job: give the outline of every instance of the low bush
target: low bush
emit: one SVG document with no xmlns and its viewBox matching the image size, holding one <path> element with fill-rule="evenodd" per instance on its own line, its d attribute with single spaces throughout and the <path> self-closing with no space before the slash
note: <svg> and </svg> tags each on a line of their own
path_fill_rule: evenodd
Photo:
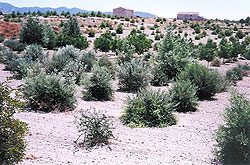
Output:
<svg viewBox="0 0 250 165">
<path fill-rule="evenodd" d="M 32 110 L 39 111 L 49 112 L 52 111 L 62 111 L 73 110 L 75 107 L 76 99 L 74 93 L 75 95 L 75 87 L 71 81 L 63 79 L 62 76 L 58 75 L 52 74 L 49 75 L 44 72 L 40 72 L 40 74 L 36 75 L 31 74 L 27 76 L 24 82 L 25 82 L 23 86 L 23 96 L 27 101 L 27 107 Z"/>
<path fill-rule="evenodd" d="M 0 83 L 0 164 L 6 165 L 9 164 L 16 164 L 19 162 L 21 162 L 25 155 L 26 145 L 26 143 L 24 139 L 24 135 L 28 133 L 27 128 L 27 124 L 15 118 L 14 117 L 15 112 L 21 109 L 23 104 L 18 100 L 16 96 L 11 98 L 10 94 L 14 91 L 5 82 L 4 83 Z"/>
<path fill-rule="evenodd" d="M 104 144 L 107 145 L 109 144 L 109 139 L 115 138 L 113 134 L 112 129 L 114 129 L 113 125 L 109 118 L 104 114 L 102 114 L 94 109 L 89 109 L 81 112 L 79 117 L 76 117 L 78 131 L 79 135 L 77 140 L 75 141 L 82 140 L 80 143 L 81 144 L 86 148 L 90 148 L 95 146 Z M 81 139 L 82 135 L 85 138 Z"/>
<path fill-rule="evenodd" d="M 235 67 L 231 69 L 226 72 L 226 79 L 230 81 L 231 83 L 236 84 L 237 81 L 242 80 L 243 76 L 243 70 L 238 66 Z"/>
<path fill-rule="evenodd" d="M 26 46 L 25 44 L 20 42 L 17 40 L 6 40 L 8 41 L 4 42 L 4 45 L 8 47 L 13 51 L 17 51 L 20 52 L 24 50 Z"/>
<path fill-rule="evenodd" d="M 111 75 L 114 80 L 115 78 L 115 72 L 116 70 L 114 65 L 107 57 L 103 56 L 98 60 L 98 65 L 101 67 L 107 67 L 109 72 Z"/>
<path fill-rule="evenodd" d="M 196 64 L 191 64 L 187 66 L 185 70 L 180 73 L 179 78 L 181 80 L 190 80 L 196 87 L 197 85 L 197 94 L 198 98 L 202 99 L 211 97 L 217 93 L 222 91 L 226 87 L 223 87 L 224 83 L 223 77 L 216 71 L 214 70 L 209 70 L 207 67 Z"/>
<path fill-rule="evenodd" d="M 31 58 L 33 62 L 34 61 L 41 61 L 46 57 L 43 51 L 43 49 L 40 45 L 34 44 L 30 45 L 28 45 L 25 49 L 26 53 L 25 53 L 24 57 Z"/>
<path fill-rule="evenodd" d="M 92 68 L 96 61 L 96 58 L 94 52 L 90 51 L 86 52 L 82 52 L 78 59 L 79 63 L 81 63 L 84 67 L 85 65 L 85 70 L 86 72 L 90 72 Z"/>
<path fill-rule="evenodd" d="M 124 91 L 131 92 L 135 92 L 139 90 L 148 86 L 152 78 L 151 71 L 150 73 L 150 68 L 141 61 L 134 59 L 133 58 L 131 62 L 127 62 L 123 64 L 121 64 L 118 68 L 118 74 L 117 76 L 119 80 L 119 88 Z"/>
<path fill-rule="evenodd" d="M 89 29 L 88 36 L 89 37 L 95 37 L 95 31 L 91 29 L 90 31 Z"/>
<path fill-rule="evenodd" d="M 106 67 L 95 66 L 93 69 L 92 74 L 88 83 L 86 83 L 86 92 L 84 92 L 84 99 L 87 100 L 107 101 L 112 99 L 114 90 L 113 91 L 111 79 L 112 81 L 111 75 Z"/>
<path fill-rule="evenodd" d="M 79 58 L 80 54 L 80 50 L 72 46 L 67 46 L 58 50 L 53 56 L 51 60 L 50 59 L 46 59 L 45 63 L 44 61 L 45 68 L 48 73 L 58 73 L 62 71 L 71 61 L 75 61 Z"/>
<path fill-rule="evenodd" d="M 213 152 L 216 157 L 217 161 L 224 164 L 250 164 L 250 102 L 245 95 L 237 93 L 238 92 L 233 92 L 230 99 L 230 106 L 226 107 L 225 111 L 223 115 L 225 123 L 224 125 L 220 125 L 215 135 L 215 139 L 217 143 L 214 148 Z"/>
<path fill-rule="evenodd" d="M 216 59 L 212 60 L 211 65 L 210 63 L 211 66 L 220 67 L 221 65 L 221 60 L 218 58 L 214 58 Z"/>
<path fill-rule="evenodd" d="M 193 111 L 193 112 L 197 110 L 198 102 L 198 97 L 196 96 L 197 88 L 197 87 L 192 84 L 189 80 L 185 81 L 181 80 L 182 81 L 178 81 L 174 84 L 173 88 L 170 89 L 169 93 L 171 102 L 175 104 L 176 106 L 175 108 L 177 112 L 186 112 Z"/>
<path fill-rule="evenodd" d="M 128 97 L 124 113 L 121 117 L 121 119 L 122 123 L 131 127 L 163 127 L 168 126 L 175 125 L 177 122 L 176 118 L 172 112 L 174 111 L 174 104 L 169 101 L 169 97 L 167 93 L 162 92 L 158 91 L 151 91 L 143 90 L 139 92 L 138 92 L 136 96 L 132 98 Z"/>
</svg>

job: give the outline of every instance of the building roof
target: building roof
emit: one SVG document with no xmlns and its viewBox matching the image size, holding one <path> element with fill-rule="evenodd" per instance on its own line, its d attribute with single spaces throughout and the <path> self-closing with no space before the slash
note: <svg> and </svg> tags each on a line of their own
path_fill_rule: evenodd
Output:
<svg viewBox="0 0 250 165">
<path fill-rule="evenodd" d="M 119 9 L 120 8 L 133 11 L 134 10 L 124 7 L 119 7 L 114 9 Z"/>
<path fill-rule="evenodd" d="M 180 12 L 177 14 L 181 14 L 194 15 L 199 15 L 199 12 Z"/>
</svg>

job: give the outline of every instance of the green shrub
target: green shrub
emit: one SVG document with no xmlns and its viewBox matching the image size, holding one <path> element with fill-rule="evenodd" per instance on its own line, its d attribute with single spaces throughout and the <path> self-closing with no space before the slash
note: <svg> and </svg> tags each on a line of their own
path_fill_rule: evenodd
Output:
<svg viewBox="0 0 250 165">
<path fill-rule="evenodd" d="M 57 36 L 55 40 L 56 40 L 55 42 L 57 47 L 67 46 L 68 45 L 72 45 L 77 48 L 82 50 L 87 48 L 89 45 L 88 40 L 87 42 L 87 37 L 83 36 L 79 35 L 81 36 L 72 37 L 64 34 L 61 34 L 57 35 Z"/>
<path fill-rule="evenodd" d="M 27 107 L 32 110 L 39 111 L 49 112 L 52 111 L 62 111 L 73 110 L 75 107 L 76 99 L 74 95 L 75 93 L 75 87 L 70 80 L 68 80 L 62 79 L 62 76 L 53 74 L 49 75 L 48 75 L 44 72 L 39 73 L 41 74 L 35 75 L 31 74 L 26 77 L 25 82 L 23 86 L 23 96 L 27 101 Z"/>
<path fill-rule="evenodd" d="M 22 43 L 17 40 L 6 40 L 8 41 L 4 42 L 4 45 L 10 48 L 10 50 L 15 51 L 21 52 L 22 51 L 25 49 L 26 45 Z"/>
<path fill-rule="evenodd" d="M 175 104 L 176 106 L 175 108 L 177 112 L 186 112 L 193 111 L 193 112 L 197 110 L 198 102 L 198 97 L 196 96 L 197 88 L 197 87 L 192 84 L 189 80 L 185 81 L 181 80 L 179 81 L 178 81 L 174 84 L 173 88 L 170 89 L 169 93 L 171 102 Z"/>
<path fill-rule="evenodd" d="M 19 37 L 20 35 L 20 41 L 27 44 L 39 44 L 43 45 L 45 38 L 44 27 L 42 23 L 41 22 L 40 24 L 38 19 L 35 19 L 29 16 L 26 22 L 22 24 L 21 29 L 20 27 L 20 32 Z"/>
<path fill-rule="evenodd" d="M 224 164 L 250 164 L 250 102 L 245 95 L 237 93 L 238 92 L 233 92 L 230 99 L 230 106 L 226 107 L 225 111 L 223 115 L 225 123 L 224 125 L 220 125 L 216 132 L 216 136 L 215 138 L 217 143 L 214 148 L 213 152 L 216 157 L 217 161 Z"/>
<path fill-rule="evenodd" d="M 19 56 L 15 53 L 11 51 L 7 50 L 4 50 L 0 51 L 0 61 L 1 63 L 6 64 L 6 68 L 4 69 L 11 70 L 11 66 L 10 66 L 12 62 L 19 58 Z"/>
<path fill-rule="evenodd" d="M 92 74 L 89 81 L 86 85 L 86 92 L 84 92 L 84 99 L 87 100 L 107 101 L 112 99 L 114 90 L 113 91 L 111 79 L 112 81 L 111 75 L 106 67 L 95 66 L 92 71 Z"/>
<path fill-rule="evenodd" d="M 1 43 L 5 40 L 4 36 L 0 35 L 0 43 Z"/>
<path fill-rule="evenodd" d="M 16 164 L 19 162 L 21 162 L 24 157 L 26 148 L 26 144 L 24 140 L 24 135 L 28 133 L 27 130 L 27 124 L 17 119 L 13 116 L 17 110 L 18 111 L 22 107 L 22 103 L 17 99 L 17 96 L 13 97 L 9 95 L 14 91 L 7 84 L 5 81 L 4 83 L 0 83 L 0 164 L 6 165 L 9 164 Z"/>
<path fill-rule="evenodd" d="M 51 72 L 57 73 L 61 72 L 66 66 L 69 62 L 77 60 L 80 54 L 80 50 L 72 46 L 70 46 L 66 45 L 68 46 L 59 49 L 53 56 L 51 60 L 49 59 L 48 58 L 45 62 L 45 68 L 48 73 L 53 73 Z"/>
<path fill-rule="evenodd" d="M 191 64 L 187 66 L 185 70 L 180 73 L 179 79 L 182 80 L 190 80 L 196 87 L 197 85 L 197 94 L 198 98 L 202 99 L 211 97 L 217 93 L 222 91 L 224 88 L 222 84 L 224 83 L 223 80 L 222 76 L 216 71 L 214 70 L 209 70 L 207 67 L 196 64 Z"/>
<path fill-rule="evenodd" d="M 151 91 L 143 90 L 139 92 L 138 92 L 136 96 L 132 98 L 128 96 L 124 113 L 121 118 L 122 123 L 131 127 L 161 127 L 175 125 L 177 122 L 176 117 L 173 115 L 174 107 L 173 103 L 170 102 L 168 94 L 163 92 L 157 91 Z"/>
<path fill-rule="evenodd" d="M 79 63 L 80 63 L 85 66 L 85 70 L 86 72 L 90 72 L 93 66 L 96 61 L 96 59 L 95 55 L 93 51 L 87 51 L 89 52 L 85 52 L 81 53 L 81 54 L 78 59 Z"/>
<path fill-rule="evenodd" d="M 236 84 L 237 81 L 242 80 L 243 76 L 243 70 L 238 66 L 236 67 L 235 67 L 231 69 L 226 72 L 226 79 L 233 83 L 234 84 Z"/>
<path fill-rule="evenodd" d="M 31 58 L 33 62 L 34 61 L 41 61 L 46 57 L 43 51 L 43 49 L 40 45 L 34 44 L 30 45 L 29 45 L 25 48 L 26 54 L 25 53 L 24 57 Z"/>
<path fill-rule="evenodd" d="M 117 35 L 118 34 L 122 34 L 123 32 L 123 26 L 120 24 L 119 24 L 116 30 Z"/>
<path fill-rule="evenodd" d="M 95 35 L 95 31 L 91 29 L 90 31 L 89 29 L 88 36 L 89 37 L 94 37 Z"/>
<path fill-rule="evenodd" d="M 250 47 L 247 49 L 246 50 L 243 55 L 243 57 L 247 59 L 248 60 L 250 60 Z"/>
<path fill-rule="evenodd" d="M 145 30 L 145 28 L 146 27 L 142 26 L 141 25 L 140 30 Z"/>
<path fill-rule="evenodd" d="M 131 62 L 127 62 L 123 64 L 121 64 L 118 68 L 118 72 L 119 86 L 121 90 L 129 92 L 135 92 L 139 90 L 148 86 L 150 81 L 151 81 L 152 77 L 150 70 L 151 69 L 142 62 L 135 59 L 131 59 L 133 60 Z"/>
<path fill-rule="evenodd" d="M 114 80 L 115 78 L 115 66 L 114 65 L 107 57 L 103 56 L 98 60 L 98 65 L 101 67 L 107 67 L 109 72 Z"/>
<path fill-rule="evenodd" d="M 83 135 L 84 139 L 80 142 L 84 147 L 89 148 L 93 147 L 97 145 L 101 145 L 103 144 L 108 145 L 109 143 L 109 139 L 115 138 L 113 134 L 112 129 L 114 129 L 113 125 L 109 118 L 104 114 L 102 114 L 94 109 L 93 110 L 93 112 L 89 112 L 93 109 L 89 109 L 81 112 L 79 117 L 76 118 L 77 122 L 77 126 L 79 135 L 77 141 L 76 139 L 76 143 Z"/>
</svg>

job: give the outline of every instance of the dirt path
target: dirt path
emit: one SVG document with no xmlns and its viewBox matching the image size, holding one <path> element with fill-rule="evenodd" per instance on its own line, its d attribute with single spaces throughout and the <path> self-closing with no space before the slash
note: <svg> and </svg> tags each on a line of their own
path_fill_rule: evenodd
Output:
<svg viewBox="0 0 250 165">
<path fill-rule="evenodd" d="M 79 91 L 78 96 L 78 105 L 75 111 L 68 113 L 61 113 L 57 114 L 51 113 L 44 113 L 24 112 L 16 114 L 16 117 L 29 124 L 30 134 L 26 136 L 27 144 L 27 159 L 20 164 L 79 164 L 110 164 L 114 165 L 127 164 L 131 165 L 136 164 L 201 164 L 211 164 L 213 157 L 211 150 L 215 142 L 212 137 L 213 132 L 217 129 L 218 125 L 222 123 L 220 116 L 228 102 L 230 92 L 224 92 L 216 95 L 213 100 L 199 102 L 199 107 L 197 112 L 191 113 L 177 113 L 178 121 L 177 125 L 165 128 L 131 128 L 123 126 L 118 118 L 121 116 L 124 102 L 129 94 L 126 93 L 116 92 L 114 101 L 104 102 L 86 102 L 81 99 L 81 94 Z M 77 139 L 77 130 L 74 121 L 74 117 L 80 109 L 86 109 L 92 107 L 100 110 L 113 117 L 115 127 L 114 134 L 118 140 L 112 140 L 111 151 L 108 146 L 94 148 L 90 151 L 76 147 L 73 142 Z M 245 92 L 250 99 L 250 77 L 245 77 L 242 81 L 238 82 L 237 87 L 240 92 Z M 8 72 L 3 72 L 1 66 L 1 79 Z M 221 69 L 223 70 L 224 65 Z"/>
</svg>

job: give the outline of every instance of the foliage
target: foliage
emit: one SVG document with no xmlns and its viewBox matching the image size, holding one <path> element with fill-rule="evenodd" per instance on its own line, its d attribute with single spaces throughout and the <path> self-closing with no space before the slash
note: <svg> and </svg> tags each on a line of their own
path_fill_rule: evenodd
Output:
<svg viewBox="0 0 250 165">
<path fill-rule="evenodd" d="M 194 52 L 193 48 L 191 44 L 187 39 L 183 39 L 178 36 L 175 36 L 171 30 L 168 30 L 162 41 L 160 43 L 158 47 L 158 56 L 156 56 L 154 63 L 154 67 L 152 72 L 154 76 L 154 79 L 152 80 L 152 84 L 157 86 L 166 85 L 168 81 L 174 78 L 184 69 L 187 64 L 193 61 L 192 57 Z"/>
<path fill-rule="evenodd" d="M 174 111 L 174 104 L 169 101 L 169 99 L 168 94 L 163 92 L 157 91 L 151 91 L 143 90 L 139 92 L 138 92 L 136 96 L 131 98 L 132 97 L 127 98 L 126 106 L 124 112 L 124 113 L 121 118 L 122 123 L 131 127 L 162 127 L 174 125 L 177 123 L 176 117 L 174 116 L 172 112 Z"/>
<path fill-rule="evenodd" d="M 231 46 L 229 44 L 227 40 L 228 39 L 223 38 L 220 43 L 219 45 L 219 49 L 217 50 L 217 54 L 221 59 L 222 57 L 224 61 L 224 59 L 229 59 L 230 57 Z"/>
<path fill-rule="evenodd" d="M 4 45 L 10 48 L 11 50 L 20 52 L 24 50 L 26 46 L 25 44 L 20 42 L 17 40 L 10 40 L 12 39 L 8 40 L 5 42 L 4 41 Z"/>
<path fill-rule="evenodd" d="M 82 52 L 78 59 L 79 63 L 81 63 L 84 67 L 85 65 L 85 70 L 86 72 L 90 72 L 95 62 L 96 57 L 95 56 L 94 52 L 93 51 L 89 51 L 87 52 Z"/>
<path fill-rule="evenodd" d="M 151 81 L 152 77 L 150 70 L 150 68 L 141 61 L 134 59 L 132 59 L 131 62 L 126 62 L 118 67 L 118 72 L 119 86 L 121 90 L 129 92 L 135 92 L 148 86 L 150 81 Z"/>
<path fill-rule="evenodd" d="M 89 148 L 102 144 L 108 145 L 109 143 L 109 139 L 115 138 L 112 132 L 112 129 L 114 129 L 113 125 L 109 118 L 104 114 L 100 114 L 100 112 L 98 113 L 94 108 L 92 113 L 92 109 L 88 109 L 84 111 L 81 111 L 80 116 L 76 118 L 78 131 L 79 135 L 77 142 L 83 135 L 84 137 L 84 138 L 82 142 L 79 143 L 83 145 L 87 148 Z"/>
<path fill-rule="evenodd" d="M 225 35 L 228 37 L 230 37 L 233 33 L 234 32 L 230 29 L 226 29 L 225 31 Z"/>
<path fill-rule="evenodd" d="M 102 34 L 101 35 L 101 36 L 94 41 L 94 46 L 95 50 L 101 50 L 103 52 L 108 52 L 111 48 L 113 39 L 110 31 L 108 31 Z"/>
<path fill-rule="evenodd" d="M 44 32 L 44 28 L 43 24 L 39 23 L 39 20 L 37 19 L 31 18 L 33 17 L 28 17 L 27 21 L 23 24 L 22 25 L 20 29 L 20 35 L 19 33 L 20 39 L 20 41 L 27 44 L 39 44 L 43 45 L 44 41 L 44 36 L 45 36 Z"/>
<path fill-rule="evenodd" d="M 244 38 L 245 34 L 240 30 L 238 30 L 235 36 L 240 39 Z"/>
<path fill-rule="evenodd" d="M 233 92 L 230 99 L 230 106 L 227 106 L 225 110 L 223 115 L 225 123 L 224 125 L 220 125 L 217 131 L 216 130 L 216 135 L 215 139 L 217 143 L 214 148 L 213 152 L 216 157 L 218 161 L 224 164 L 250 164 L 250 102 L 245 95 L 237 93 L 238 92 Z"/>
<path fill-rule="evenodd" d="M 56 35 L 54 31 L 50 26 L 46 26 L 45 30 L 45 34 L 44 38 L 45 36 L 44 46 L 50 50 L 54 49 L 56 45 Z"/>
<path fill-rule="evenodd" d="M 81 36 L 81 32 L 79 24 L 77 20 L 77 18 L 72 17 L 68 20 L 70 21 L 64 22 L 64 23 L 61 29 L 61 33 L 67 36 L 74 38 L 80 36 Z"/>
<path fill-rule="evenodd" d="M 72 45 L 77 48 L 80 49 L 86 49 L 89 45 L 88 40 L 87 42 L 87 37 L 83 36 L 81 36 L 71 37 L 62 33 L 61 33 L 56 37 L 56 41 L 55 42 L 57 47 L 67 46 L 68 45 Z"/>
<path fill-rule="evenodd" d="M 51 72 L 57 73 L 61 72 L 70 61 L 76 61 L 78 58 L 80 54 L 80 51 L 72 46 L 67 46 L 58 50 L 53 56 L 51 60 L 49 59 L 48 58 L 46 62 L 45 60 L 45 68 L 48 73 L 53 73 Z"/>
<path fill-rule="evenodd" d="M 178 81 L 174 84 L 173 88 L 171 88 L 169 92 L 170 98 L 170 102 L 174 103 L 176 105 L 175 108 L 177 112 L 184 112 L 195 111 L 197 110 L 198 100 L 197 95 L 196 97 L 197 87 L 190 82 L 192 81 L 186 80 L 188 81 L 181 80 L 179 81 Z"/>
<path fill-rule="evenodd" d="M 106 67 L 95 66 L 92 71 L 92 74 L 89 81 L 86 86 L 87 91 L 85 92 L 84 93 L 84 99 L 87 100 L 94 100 L 101 101 L 106 100 L 104 101 L 111 100 L 113 96 L 113 91 L 111 79 L 112 81 L 112 79 L 111 75 Z"/>
<path fill-rule="evenodd" d="M 205 60 L 209 62 L 208 63 L 212 61 L 215 58 L 216 54 L 217 45 L 216 44 L 212 39 L 208 39 L 206 44 L 205 44 L 201 46 L 200 57 L 201 60 Z"/>
<path fill-rule="evenodd" d="M 147 38 L 146 35 L 147 34 L 142 33 L 141 34 L 137 35 L 139 34 L 130 34 L 127 38 L 130 44 L 134 46 L 135 48 L 136 53 L 141 54 L 142 54 L 148 50 L 149 50 L 149 49 L 152 45 L 153 41 L 152 40 Z"/>
<path fill-rule="evenodd" d="M 28 45 L 25 49 L 26 53 L 25 53 L 24 57 L 29 58 L 31 58 L 32 61 L 42 61 L 45 57 L 46 59 L 46 56 L 43 51 L 43 49 L 40 45 L 34 44 L 30 45 Z"/>
<path fill-rule="evenodd" d="M 94 37 L 95 35 L 95 31 L 92 29 L 91 28 L 88 32 L 88 37 Z"/>
<path fill-rule="evenodd" d="M 113 63 L 105 56 L 102 56 L 98 61 L 98 65 L 101 67 L 107 67 L 108 68 L 108 72 L 110 73 L 112 78 L 115 79 L 115 67 Z"/>
<path fill-rule="evenodd" d="M 204 66 L 203 66 L 196 64 L 191 64 L 186 67 L 185 71 L 182 71 L 180 74 L 179 79 L 182 80 L 188 80 L 192 82 L 196 87 L 197 85 L 197 95 L 199 99 L 209 98 L 216 94 L 216 93 L 220 92 L 224 89 L 223 84 L 223 79 L 221 75 L 216 71 L 214 70 L 210 70 Z"/>
<path fill-rule="evenodd" d="M 122 34 L 123 32 L 123 26 L 120 24 L 119 24 L 116 30 L 117 35 L 118 34 Z"/>
<path fill-rule="evenodd" d="M 226 72 L 226 79 L 233 83 L 234 84 L 236 84 L 237 81 L 242 80 L 243 76 L 243 72 L 244 73 L 240 66 L 239 65 L 235 67 L 234 67 Z"/>
<path fill-rule="evenodd" d="M 49 112 L 52 111 L 64 111 L 73 110 L 75 107 L 76 99 L 74 95 L 75 93 L 75 87 L 70 80 L 68 80 L 62 79 L 62 75 L 51 74 L 47 74 L 44 72 L 40 72 L 40 74 L 34 75 L 31 73 L 26 77 L 25 82 L 23 86 L 23 96 L 27 101 L 27 107 L 32 110 L 39 111 Z"/>
<path fill-rule="evenodd" d="M 16 94 L 15 97 L 11 97 L 10 94 L 15 91 L 9 87 L 6 82 L 2 82 L 1 84 L 0 82 L 0 164 L 15 164 L 19 162 L 21 162 L 24 157 L 26 148 L 26 144 L 24 140 L 24 135 L 28 133 L 27 126 L 27 124 L 15 118 L 14 117 L 15 112 L 21 109 L 23 105 L 17 98 Z"/>
</svg>

